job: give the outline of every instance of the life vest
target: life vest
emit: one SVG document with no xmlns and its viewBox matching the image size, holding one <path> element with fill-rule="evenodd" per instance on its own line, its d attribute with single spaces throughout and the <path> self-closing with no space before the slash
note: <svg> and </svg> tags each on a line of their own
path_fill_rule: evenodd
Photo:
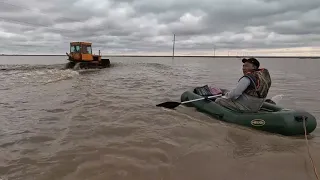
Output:
<svg viewBox="0 0 320 180">
<path fill-rule="evenodd" d="M 250 72 L 244 75 L 243 77 L 247 77 L 250 79 L 250 83 L 249 87 L 243 92 L 246 93 L 248 95 L 260 98 L 266 98 L 268 94 L 269 89 L 271 85 L 271 78 L 268 70 L 266 69 L 259 69 L 252 72 Z"/>
</svg>

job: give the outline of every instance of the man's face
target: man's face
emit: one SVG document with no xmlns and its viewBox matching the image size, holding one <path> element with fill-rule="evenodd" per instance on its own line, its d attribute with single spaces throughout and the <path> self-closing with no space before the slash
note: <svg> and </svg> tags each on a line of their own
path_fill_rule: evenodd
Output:
<svg viewBox="0 0 320 180">
<path fill-rule="evenodd" d="M 252 64 L 248 62 L 245 62 L 243 65 L 243 69 L 242 67 L 243 71 L 243 74 L 245 74 L 254 70 L 255 68 L 256 67 Z"/>
</svg>

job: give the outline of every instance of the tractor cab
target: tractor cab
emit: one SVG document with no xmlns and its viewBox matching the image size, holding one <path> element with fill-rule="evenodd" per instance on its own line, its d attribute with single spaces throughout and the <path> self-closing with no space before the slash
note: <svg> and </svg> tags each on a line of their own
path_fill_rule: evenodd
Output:
<svg viewBox="0 0 320 180">
<path fill-rule="evenodd" d="M 71 42 L 70 45 L 70 53 L 77 53 L 88 54 L 92 54 L 92 50 L 91 43 L 81 42 Z"/>
<path fill-rule="evenodd" d="M 91 43 L 85 42 L 71 42 L 70 45 L 70 54 L 69 56 L 75 61 L 93 61 L 92 50 Z"/>
</svg>

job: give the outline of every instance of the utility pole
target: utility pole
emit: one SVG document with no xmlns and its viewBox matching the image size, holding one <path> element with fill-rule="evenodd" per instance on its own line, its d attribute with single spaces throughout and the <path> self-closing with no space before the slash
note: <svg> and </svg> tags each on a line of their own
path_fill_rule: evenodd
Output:
<svg viewBox="0 0 320 180">
<path fill-rule="evenodd" d="M 215 59 L 215 54 L 216 46 L 214 44 L 214 57 Z"/>
<path fill-rule="evenodd" d="M 174 33 L 173 42 L 173 50 L 172 59 L 174 59 L 175 47 L 175 35 Z"/>
</svg>

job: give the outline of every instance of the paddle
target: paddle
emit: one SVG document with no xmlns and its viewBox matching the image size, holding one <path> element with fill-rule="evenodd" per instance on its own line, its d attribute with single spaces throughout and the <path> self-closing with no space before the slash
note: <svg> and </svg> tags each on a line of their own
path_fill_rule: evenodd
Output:
<svg viewBox="0 0 320 180">
<path fill-rule="evenodd" d="M 158 107 L 164 107 L 169 109 L 173 109 L 178 106 L 182 104 L 184 104 L 192 102 L 201 100 L 208 99 L 216 97 L 222 96 L 220 93 L 219 95 L 209 96 L 205 98 L 203 97 L 204 98 L 195 99 L 187 101 L 179 102 L 174 102 L 172 101 L 166 102 L 156 105 Z"/>
</svg>

